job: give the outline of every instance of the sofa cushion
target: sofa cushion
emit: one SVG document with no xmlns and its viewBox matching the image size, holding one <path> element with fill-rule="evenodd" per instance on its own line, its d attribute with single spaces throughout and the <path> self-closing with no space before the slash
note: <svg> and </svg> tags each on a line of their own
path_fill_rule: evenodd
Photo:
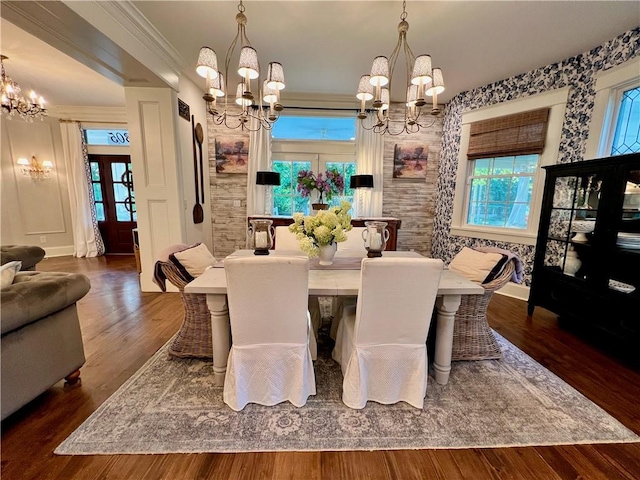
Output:
<svg viewBox="0 0 640 480">
<path fill-rule="evenodd" d="M 20 270 L 22 263 L 19 261 L 13 261 L 0 266 L 0 288 L 4 288 L 10 286 L 13 282 L 14 278 L 16 274 Z"/>
<path fill-rule="evenodd" d="M 2 335 L 61 310 L 73 304 L 87 294 L 90 289 L 90 283 L 88 278 L 82 274 L 58 272 L 21 272 L 16 274 L 12 285 L 0 291 L 0 306 L 2 314 L 0 318 L 1 330 Z"/>
<path fill-rule="evenodd" d="M 35 269 L 35 265 L 41 261 L 44 257 L 46 252 L 41 248 L 37 246 L 13 245 L 2 245 L 0 248 L 0 263 L 4 265 L 5 264 L 12 261 L 22 261 L 22 270 L 31 270 Z"/>
</svg>

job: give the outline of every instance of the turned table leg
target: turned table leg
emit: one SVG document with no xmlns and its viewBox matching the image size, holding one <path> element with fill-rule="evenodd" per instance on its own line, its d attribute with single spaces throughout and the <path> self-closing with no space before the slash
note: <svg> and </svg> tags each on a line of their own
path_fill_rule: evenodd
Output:
<svg viewBox="0 0 640 480">
<path fill-rule="evenodd" d="M 220 294 L 207 294 L 207 305 L 210 312 L 212 325 L 213 361 L 214 379 L 216 385 L 223 386 L 226 373 L 227 363 L 230 350 L 230 323 L 226 295 Z"/>
<path fill-rule="evenodd" d="M 451 367 L 454 323 L 455 315 L 461 302 L 461 295 L 448 295 L 438 296 L 436 300 L 437 318 L 437 323 L 434 360 L 435 377 L 436 383 L 444 385 L 448 383 Z"/>
</svg>

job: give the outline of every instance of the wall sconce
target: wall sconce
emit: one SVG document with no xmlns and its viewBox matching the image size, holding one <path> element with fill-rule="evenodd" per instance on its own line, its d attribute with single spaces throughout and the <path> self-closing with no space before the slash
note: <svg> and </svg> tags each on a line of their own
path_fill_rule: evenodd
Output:
<svg viewBox="0 0 640 480">
<path fill-rule="evenodd" d="M 33 180 L 38 181 L 50 178 L 51 172 L 53 168 L 53 163 L 47 159 L 40 164 L 34 155 L 32 156 L 31 161 L 25 158 L 19 158 L 17 163 L 21 168 L 22 174 L 25 176 L 30 176 Z"/>
</svg>

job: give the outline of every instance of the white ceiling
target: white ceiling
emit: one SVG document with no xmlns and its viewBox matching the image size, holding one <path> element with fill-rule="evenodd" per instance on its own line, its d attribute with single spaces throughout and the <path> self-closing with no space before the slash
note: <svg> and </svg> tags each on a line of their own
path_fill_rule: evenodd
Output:
<svg viewBox="0 0 640 480">
<path fill-rule="evenodd" d="M 462 1 L 407 1 L 408 42 L 415 55 L 426 53 L 432 55 L 434 66 L 442 67 L 447 90 L 439 98 L 443 103 L 458 93 L 543 66 L 589 50 L 640 24 L 640 2 L 634 1 L 522 1 L 500 2 Z M 353 96 L 360 76 L 368 72 L 375 55 L 390 55 L 397 40 L 397 27 L 402 9 L 401 1 L 343 1 L 246 1 L 247 35 L 258 52 L 262 69 L 271 61 L 279 61 L 284 65 L 287 87 L 283 92 L 283 104 L 289 95 L 314 93 Z M 53 105 L 124 105 L 123 88 L 2 19 L 1 51 L 11 59 L 5 64 L 8 74 L 21 84 L 35 88 Z M 235 33 L 237 5 L 236 1 L 136 1 L 132 2 L 178 52 L 186 74 L 200 85 L 204 82 L 193 72 L 200 46 L 207 45 L 217 51 L 219 67 Z M 397 66 L 394 85 L 394 98 L 399 101 L 404 94 L 404 59 L 401 55 Z M 230 69 L 234 72 L 237 61 L 234 57 Z"/>
</svg>

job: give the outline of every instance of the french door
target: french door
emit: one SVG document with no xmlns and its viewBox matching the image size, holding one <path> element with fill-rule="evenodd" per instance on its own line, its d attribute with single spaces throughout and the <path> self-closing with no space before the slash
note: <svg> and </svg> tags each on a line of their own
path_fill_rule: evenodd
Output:
<svg viewBox="0 0 640 480">
<path fill-rule="evenodd" d="M 89 155 L 92 185 L 95 203 L 95 209 L 99 228 L 104 241 L 106 254 L 133 254 L 133 240 L 132 231 L 137 225 L 137 219 L 130 157 L 126 155 Z"/>
</svg>

